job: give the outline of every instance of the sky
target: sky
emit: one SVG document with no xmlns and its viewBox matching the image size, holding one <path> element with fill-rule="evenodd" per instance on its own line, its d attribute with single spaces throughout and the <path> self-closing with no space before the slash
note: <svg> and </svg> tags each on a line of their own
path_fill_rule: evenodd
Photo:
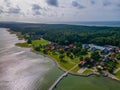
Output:
<svg viewBox="0 0 120 90">
<path fill-rule="evenodd" d="M 60 22 L 74 22 L 91 21 L 120 21 L 120 0 L 0 0 L 0 21 L 8 21 L 25 22 L 37 22 L 41 23 Z"/>
</svg>

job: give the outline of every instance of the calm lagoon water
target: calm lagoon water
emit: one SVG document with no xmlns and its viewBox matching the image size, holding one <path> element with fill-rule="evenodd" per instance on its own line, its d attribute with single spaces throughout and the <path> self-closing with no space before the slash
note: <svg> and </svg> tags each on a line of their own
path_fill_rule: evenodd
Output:
<svg viewBox="0 0 120 90">
<path fill-rule="evenodd" d="M 64 80 L 59 83 L 55 90 L 120 90 L 120 82 L 115 81 L 105 77 L 100 77 L 94 76 L 86 77 L 78 76 L 68 75 L 68 77 L 64 78 Z"/>
<path fill-rule="evenodd" d="M 30 49 L 21 48 L 14 45 L 15 43 L 19 42 L 23 42 L 22 40 L 18 40 L 16 36 L 17 35 L 9 34 L 6 30 L 5 28 L 1 28 L 0 31 L 0 90 L 48 90 L 48 89 L 53 82 L 63 73 L 62 71 L 58 69 L 54 62 L 50 59 L 41 55 L 36 54 L 32 52 L 30 52 Z M 55 89 L 56 90 L 120 90 L 120 83 L 116 81 L 114 81 L 108 78 L 92 76 L 90 77 L 85 77 L 69 75 L 63 79 L 57 86 Z"/>
<path fill-rule="evenodd" d="M 53 60 L 50 59 L 41 55 L 36 54 L 32 52 L 30 52 L 30 49 L 28 49 L 17 47 L 14 44 L 18 42 L 23 42 L 22 40 L 18 40 L 16 36 L 17 35 L 9 34 L 5 29 L 1 28 L 0 31 L 0 90 L 47 90 L 54 81 L 55 80 L 56 80 L 58 76 L 62 74 L 63 72 L 59 70 L 53 61 Z"/>
</svg>

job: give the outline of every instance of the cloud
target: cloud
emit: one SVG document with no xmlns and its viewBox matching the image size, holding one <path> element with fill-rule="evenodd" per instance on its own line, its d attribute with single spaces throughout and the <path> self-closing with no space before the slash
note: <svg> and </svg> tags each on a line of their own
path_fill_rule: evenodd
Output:
<svg viewBox="0 0 120 90">
<path fill-rule="evenodd" d="M 120 4 L 119 3 L 115 5 L 115 8 L 117 9 L 114 9 L 120 13 Z"/>
<path fill-rule="evenodd" d="M 36 4 L 32 4 L 32 11 L 35 13 L 32 15 L 36 16 L 34 15 L 41 15 L 40 9 L 41 10 L 42 9 L 40 5 Z"/>
<path fill-rule="evenodd" d="M 100 21 L 111 21 L 120 20 L 120 0 L 0 0 L 0 16 L 2 16 L 2 18 L 0 18 L 0 20 L 15 20 L 17 19 L 21 21 L 25 21 L 36 22 L 36 20 L 40 22 L 50 22 L 54 21 L 58 22 L 63 21 Z"/>
<path fill-rule="evenodd" d="M 5 2 L 7 7 L 10 7 L 11 3 L 10 0 L 4 0 L 4 2 Z"/>
<path fill-rule="evenodd" d="M 95 0 L 91 0 L 91 2 L 90 0 L 91 4 L 95 4 L 96 3 Z"/>
<path fill-rule="evenodd" d="M 4 9 L 1 5 L 0 8 L 0 14 L 5 12 L 2 10 Z"/>
<path fill-rule="evenodd" d="M 116 7 L 120 8 L 120 3 L 116 5 L 118 6 Z"/>
<path fill-rule="evenodd" d="M 0 10 L 0 14 L 4 12 L 1 8 Z"/>
<path fill-rule="evenodd" d="M 41 15 L 41 12 L 39 11 L 34 11 L 34 15 L 33 13 L 34 17 L 36 15 Z"/>
<path fill-rule="evenodd" d="M 37 4 L 33 4 L 32 6 L 32 10 L 38 10 L 43 9 Z"/>
<path fill-rule="evenodd" d="M 110 1 L 104 0 L 103 2 L 103 6 L 108 6 L 112 4 Z"/>
<path fill-rule="evenodd" d="M 53 6 L 58 7 L 58 0 L 46 0 L 47 4 Z"/>
<path fill-rule="evenodd" d="M 72 6 L 78 8 L 78 9 L 82 9 L 86 7 L 80 4 L 76 1 L 72 1 Z"/>
<path fill-rule="evenodd" d="M 8 11 L 7 12 L 7 13 L 16 14 L 20 13 L 21 9 L 17 6 L 18 7 L 10 7 Z"/>
</svg>

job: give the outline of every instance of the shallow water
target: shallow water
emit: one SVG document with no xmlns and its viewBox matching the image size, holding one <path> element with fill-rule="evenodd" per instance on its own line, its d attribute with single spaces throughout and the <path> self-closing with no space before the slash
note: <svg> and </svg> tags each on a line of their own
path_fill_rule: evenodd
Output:
<svg viewBox="0 0 120 90">
<path fill-rule="evenodd" d="M 17 47 L 14 44 L 18 42 L 23 42 L 21 39 L 21 41 L 17 39 L 16 35 L 12 34 L 12 35 L 4 29 L 0 29 L 0 90 L 47 90 L 57 77 L 61 74 L 62 74 L 62 70 L 61 72 L 56 66 L 53 61 L 46 57 L 30 52 L 30 49 L 28 49 Z"/>
<path fill-rule="evenodd" d="M 77 76 L 69 75 L 65 78 L 64 79 L 64 80 L 59 83 L 55 89 L 56 90 L 120 90 L 120 82 L 113 80 L 110 79 L 106 77 L 101 77 L 93 76 L 87 77 Z"/>
</svg>

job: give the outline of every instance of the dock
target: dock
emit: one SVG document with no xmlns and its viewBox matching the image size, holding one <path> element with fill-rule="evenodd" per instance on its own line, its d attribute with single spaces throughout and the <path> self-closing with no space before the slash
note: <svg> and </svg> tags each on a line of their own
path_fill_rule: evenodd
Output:
<svg viewBox="0 0 120 90">
<path fill-rule="evenodd" d="M 71 71 L 79 65 L 76 65 L 69 70 L 62 74 L 52 85 L 49 89 L 49 90 L 53 90 L 60 81 L 69 74 L 70 70 Z"/>
</svg>

